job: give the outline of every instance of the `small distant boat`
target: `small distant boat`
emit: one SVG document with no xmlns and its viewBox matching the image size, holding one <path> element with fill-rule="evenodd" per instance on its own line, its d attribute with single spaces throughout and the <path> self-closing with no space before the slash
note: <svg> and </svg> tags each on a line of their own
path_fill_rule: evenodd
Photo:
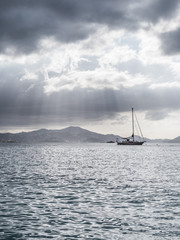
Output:
<svg viewBox="0 0 180 240">
<path fill-rule="evenodd" d="M 132 135 L 131 137 L 123 138 L 122 139 L 124 140 L 120 141 L 117 139 L 116 141 L 118 146 L 119 145 L 141 145 L 145 142 L 144 139 L 140 126 L 137 120 L 137 117 L 136 120 L 139 131 L 141 135 L 141 138 L 139 135 L 139 141 L 137 140 L 135 140 L 134 130 L 135 126 L 134 121 L 134 110 L 132 107 Z"/>
<path fill-rule="evenodd" d="M 8 138 L 7 143 L 15 143 L 17 141 L 10 139 L 9 140 Z"/>
</svg>

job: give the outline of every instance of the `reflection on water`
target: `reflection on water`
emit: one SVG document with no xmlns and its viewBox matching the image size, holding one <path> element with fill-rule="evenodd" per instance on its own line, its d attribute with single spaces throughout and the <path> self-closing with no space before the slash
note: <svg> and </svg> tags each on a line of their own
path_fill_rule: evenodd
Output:
<svg viewBox="0 0 180 240">
<path fill-rule="evenodd" d="M 179 223 L 180 219 L 180 176 L 179 172 L 180 166 L 179 156 L 180 150 L 180 145 L 169 145 L 118 146 L 114 144 L 84 144 L 78 145 L 44 144 L 33 145 L 17 144 L 0 144 L 0 151 L 0 239 L 44 239 L 48 238 L 55 239 L 105 239 L 125 239 L 130 240 L 143 239 L 180 239 Z"/>
</svg>

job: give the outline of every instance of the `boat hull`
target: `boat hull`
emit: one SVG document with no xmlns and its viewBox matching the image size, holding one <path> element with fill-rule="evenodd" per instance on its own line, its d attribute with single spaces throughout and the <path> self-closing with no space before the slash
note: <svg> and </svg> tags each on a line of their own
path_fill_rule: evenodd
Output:
<svg viewBox="0 0 180 240">
<path fill-rule="evenodd" d="M 117 145 L 141 145 L 145 142 L 143 141 L 141 142 L 117 142 Z"/>
</svg>

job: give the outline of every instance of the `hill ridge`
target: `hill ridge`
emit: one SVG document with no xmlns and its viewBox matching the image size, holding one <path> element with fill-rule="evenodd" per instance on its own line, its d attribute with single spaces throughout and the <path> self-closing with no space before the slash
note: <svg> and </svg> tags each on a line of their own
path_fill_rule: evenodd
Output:
<svg viewBox="0 0 180 240">
<path fill-rule="evenodd" d="M 26 143 L 43 142 L 63 142 L 67 143 L 74 142 L 104 142 L 116 141 L 116 137 L 117 138 L 121 139 L 121 136 L 113 134 L 104 134 L 98 133 L 82 128 L 78 126 L 71 126 L 61 129 L 48 129 L 44 128 L 32 131 L 27 132 L 11 133 L 10 132 L 4 133 L 0 133 L 0 142 L 22 142 Z M 180 143 L 180 137 L 177 137 L 171 140 L 169 139 L 156 139 L 152 140 L 147 138 L 144 139 L 148 142 L 165 142 Z"/>
</svg>

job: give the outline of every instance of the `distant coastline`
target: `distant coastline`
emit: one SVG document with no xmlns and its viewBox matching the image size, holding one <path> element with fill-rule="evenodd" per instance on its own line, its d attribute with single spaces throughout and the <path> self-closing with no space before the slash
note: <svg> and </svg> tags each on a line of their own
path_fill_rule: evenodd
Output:
<svg viewBox="0 0 180 240">
<path fill-rule="evenodd" d="M 19 143 L 17 142 L 24 143 L 49 142 L 60 142 L 64 143 L 79 142 L 84 142 L 111 143 L 115 143 L 115 142 L 117 138 L 121 139 L 121 136 L 112 134 L 101 134 L 84 129 L 79 127 L 75 127 L 71 126 L 60 130 L 52 130 L 42 129 L 34 131 L 27 132 L 13 133 L 0 133 L 0 143 Z M 163 143 L 180 143 L 180 136 L 173 139 L 151 139 L 145 138 L 146 142 Z"/>
</svg>

